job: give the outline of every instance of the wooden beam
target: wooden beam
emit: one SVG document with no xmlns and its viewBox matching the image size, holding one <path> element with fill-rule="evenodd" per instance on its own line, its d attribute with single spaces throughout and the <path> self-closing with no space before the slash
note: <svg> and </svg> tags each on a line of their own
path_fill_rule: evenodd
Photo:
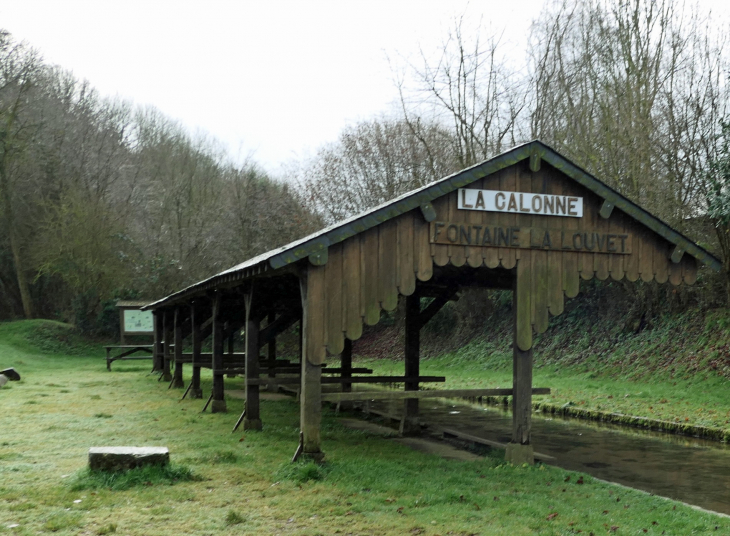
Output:
<svg viewBox="0 0 730 536">
<path fill-rule="evenodd" d="M 290 311 L 281 315 L 275 320 L 268 322 L 266 327 L 260 330 L 259 335 L 260 344 L 261 346 L 269 344 L 273 340 L 280 334 L 298 321 L 301 313 L 298 311 Z M 270 312 L 269 319 L 271 319 L 272 315 Z"/>
<path fill-rule="evenodd" d="M 411 377 L 397 376 L 354 376 L 350 378 L 334 377 L 321 377 L 320 373 L 320 384 L 340 384 L 348 382 L 353 383 L 384 383 L 382 384 L 413 382 L 435 382 L 445 382 L 445 377 L 429 376 Z M 278 385 L 298 385 L 301 381 L 300 377 L 278 377 L 274 379 L 253 379 L 249 380 L 252 384 L 261 385 L 277 384 Z"/>
<path fill-rule="evenodd" d="M 221 294 L 217 291 L 213 299 L 212 324 L 212 335 L 213 339 L 212 344 L 213 348 L 212 363 L 212 369 L 217 370 L 223 368 L 224 341 L 223 332 L 223 320 L 221 317 Z M 223 374 L 219 374 L 213 373 L 213 386 L 211 412 L 216 413 L 222 413 L 227 411 L 226 401 L 224 395 L 224 379 Z"/>
<path fill-rule="evenodd" d="M 267 344 L 267 360 L 268 376 L 272 378 L 276 376 L 276 334 L 273 334 L 270 340 L 268 340 L 264 343 L 260 333 L 259 332 L 260 340 L 260 344 Z M 267 330 L 276 320 L 276 314 L 272 312 L 268 314 L 267 323 Z"/>
<path fill-rule="evenodd" d="M 401 391 L 397 390 L 387 391 L 356 391 L 349 393 L 322 393 L 322 401 L 333 402 L 363 400 L 404 400 L 410 398 L 424 399 L 425 398 L 461 398 L 495 396 L 512 396 L 514 390 L 510 388 L 495 389 L 456 389 L 409 391 Z M 533 388 L 532 393 L 536 395 L 550 394 L 550 388 Z"/>
<path fill-rule="evenodd" d="M 353 370 L 352 363 L 352 340 L 345 338 L 343 350 L 341 354 L 341 365 L 340 369 L 342 378 L 350 378 L 355 370 Z M 342 383 L 342 392 L 351 392 L 352 388 L 352 383 Z M 324 369 L 328 374 L 331 370 Z"/>
<path fill-rule="evenodd" d="M 540 171 L 541 165 L 541 156 L 539 150 L 535 148 L 531 150 L 529 162 L 529 166 L 530 170 L 534 173 Z"/>
<path fill-rule="evenodd" d="M 512 443 L 518 445 L 529 445 L 531 438 L 532 390 L 532 367 L 533 363 L 532 346 L 523 351 L 518 343 L 518 324 L 525 315 L 530 315 L 529 307 L 525 310 L 526 303 L 519 295 L 523 289 L 518 288 L 513 293 L 513 311 L 514 316 L 513 337 L 513 420 Z M 517 285 L 528 285 L 529 281 L 518 278 Z"/>
<path fill-rule="evenodd" d="M 321 390 L 322 380 L 321 373 L 322 367 L 311 362 L 310 350 L 312 346 L 313 331 L 315 324 L 310 316 L 311 309 L 309 302 L 313 297 L 309 295 L 308 288 L 309 266 L 307 270 L 300 275 L 300 294 L 302 302 L 302 314 L 301 331 L 302 337 L 301 378 L 296 378 L 296 382 L 301 382 L 300 399 L 300 418 L 301 442 L 299 447 L 301 455 L 318 462 L 324 461 L 324 454 L 321 449 Z"/>
<path fill-rule="evenodd" d="M 420 210 L 422 215 L 426 222 L 431 222 L 437 220 L 437 214 L 431 202 L 427 202 L 420 205 Z"/>
<path fill-rule="evenodd" d="M 181 360 L 183 345 L 182 340 L 183 340 L 182 317 L 181 306 L 175 308 L 174 317 L 174 368 L 172 381 L 169 387 L 182 388 L 184 387 L 183 374 L 183 364 Z"/>
<path fill-rule="evenodd" d="M 172 378 L 170 370 L 171 356 L 171 349 L 173 342 L 173 324 L 174 316 L 171 310 L 164 313 L 164 323 L 163 330 L 164 334 L 163 357 L 163 366 L 161 380 L 167 382 L 171 381 Z"/>
<path fill-rule="evenodd" d="M 259 386 L 249 382 L 249 379 L 258 378 L 259 374 L 259 354 L 260 350 L 259 341 L 260 318 L 255 313 L 253 309 L 255 305 L 254 300 L 254 292 L 252 288 L 246 298 L 246 318 L 245 341 L 246 346 L 245 351 L 246 356 L 245 359 L 246 363 L 245 372 L 246 381 L 245 388 L 245 408 L 246 414 L 244 418 L 243 425 L 244 430 L 261 430 Z"/>
<path fill-rule="evenodd" d="M 201 317 L 202 316 L 197 303 L 193 301 L 190 307 L 190 314 L 192 331 L 191 333 L 192 353 L 191 357 L 193 367 L 190 394 L 191 398 L 198 399 L 203 397 L 200 379 L 201 362 L 202 358 Z"/>
<path fill-rule="evenodd" d="M 678 245 L 673 249 L 673 251 L 671 255 L 671 261 L 676 264 L 678 264 L 681 260 L 685 252 L 683 248 Z"/>
<path fill-rule="evenodd" d="M 490 440 L 476 436 L 457 430 L 430 426 L 429 429 L 439 432 L 446 438 L 454 438 L 488 446 L 495 448 L 507 449 L 507 444 Z M 534 458 L 545 462 L 552 462 L 556 461 L 556 458 L 548 455 L 535 452 L 534 454 Z"/>
<path fill-rule="evenodd" d="M 325 247 L 315 252 L 310 254 L 308 258 L 311 264 L 315 266 L 322 266 L 327 264 L 328 258 L 328 249 L 329 248 Z"/>
<path fill-rule="evenodd" d="M 164 365 L 163 363 L 164 359 L 164 347 L 163 343 L 164 335 L 164 313 L 161 311 L 153 311 L 154 338 L 153 349 L 153 372 L 162 372 Z"/>
<path fill-rule="evenodd" d="M 419 330 L 429 322 L 443 307 L 443 306 L 454 298 L 456 294 L 456 290 L 448 290 L 435 299 L 421 312 L 417 316 L 417 325 Z M 420 301 L 419 303 L 419 310 L 420 308 Z"/>
<path fill-rule="evenodd" d="M 607 219 L 610 217 L 615 206 L 615 205 L 607 200 L 604 200 L 599 213 L 602 218 Z"/>
<path fill-rule="evenodd" d="M 421 313 L 420 296 L 417 290 L 414 294 L 406 297 L 405 316 L 405 346 L 404 350 L 405 372 L 405 377 L 418 377 L 420 373 L 420 331 L 422 323 L 428 322 L 422 320 L 423 313 Z M 420 433 L 420 426 L 418 422 L 419 408 L 419 399 L 414 397 L 404 398 L 404 416 L 399 430 L 402 435 L 416 435 Z M 404 388 L 406 392 L 419 391 L 419 382 L 406 382 Z M 430 305 L 436 303 L 435 299 Z M 441 308 L 443 304 L 436 309 Z"/>
</svg>

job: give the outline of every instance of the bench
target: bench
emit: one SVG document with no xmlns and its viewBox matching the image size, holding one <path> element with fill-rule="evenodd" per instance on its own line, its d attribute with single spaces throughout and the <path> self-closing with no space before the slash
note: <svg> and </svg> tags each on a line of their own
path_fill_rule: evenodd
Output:
<svg viewBox="0 0 730 536">
<path fill-rule="evenodd" d="M 153 358 L 153 345 L 114 345 L 112 346 L 105 346 L 106 352 L 106 356 L 107 370 L 111 371 L 111 363 L 117 360 L 144 360 Z M 145 352 L 150 355 L 138 356 L 132 355 L 141 352 Z M 111 353 L 114 350 L 120 350 L 119 354 L 112 356 Z"/>
</svg>

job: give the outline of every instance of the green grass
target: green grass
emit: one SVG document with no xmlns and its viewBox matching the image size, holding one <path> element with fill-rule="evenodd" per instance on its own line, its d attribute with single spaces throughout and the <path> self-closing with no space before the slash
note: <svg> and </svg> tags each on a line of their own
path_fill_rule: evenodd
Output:
<svg viewBox="0 0 730 536">
<path fill-rule="evenodd" d="M 180 482 L 202 480 L 193 473 L 190 468 L 181 465 L 169 464 L 171 465 L 141 467 L 122 472 L 92 470 L 87 467 L 77 472 L 69 482 L 70 490 L 79 491 L 90 489 L 126 490 L 134 487 L 151 486 L 164 484 L 171 485 Z"/>
<path fill-rule="evenodd" d="M 181 390 L 170 390 L 143 366 L 121 362 L 114 372 L 106 371 L 103 351 L 87 355 L 65 355 L 37 349 L 24 336 L 34 331 L 25 322 L 0 325 L 0 355 L 24 377 L 11 388 L 0 390 L 4 417 L 0 442 L 0 534 L 104 534 L 161 535 L 194 534 L 457 534 L 512 535 L 607 534 L 615 526 L 617 534 L 730 534 L 730 520 L 668 500 L 583 477 L 550 466 L 514 467 L 505 463 L 499 451 L 473 463 L 447 460 L 411 450 L 385 438 L 342 427 L 332 409 L 323 409 L 322 439 L 328 462 L 322 467 L 309 463 L 289 463 L 299 438 L 299 407 L 294 400 L 262 401 L 263 432 L 230 432 L 242 406 L 242 400 L 228 399 L 229 414 L 201 414 L 203 400 L 180 400 Z M 196 479 L 168 478 L 120 489 L 103 483 L 78 489 L 77 483 L 84 480 L 89 446 L 168 446 L 173 464 L 183 465 Z M 242 388 L 242 380 L 226 379 L 227 388 Z M 209 394 L 210 377 L 205 376 L 203 388 Z"/>
</svg>

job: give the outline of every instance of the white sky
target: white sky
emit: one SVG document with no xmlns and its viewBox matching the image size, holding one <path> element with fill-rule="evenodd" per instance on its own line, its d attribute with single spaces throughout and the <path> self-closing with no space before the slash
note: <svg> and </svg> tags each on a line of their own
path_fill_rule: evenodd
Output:
<svg viewBox="0 0 730 536">
<path fill-rule="evenodd" d="M 345 125 L 391 110 L 398 96 L 388 58 L 417 57 L 420 47 L 427 51 L 435 50 L 456 17 L 464 13 L 475 27 L 481 19 L 511 44 L 521 61 L 530 21 L 540 13 L 543 0 L 367 0 L 228 0 L 0 0 L 0 26 L 40 51 L 45 60 L 71 70 L 78 78 L 87 79 L 104 95 L 121 97 L 140 105 L 151 104 L 192 131 L 201 130 L 222 141 L 236 159 L 250 155 L 265 168 L 276 173 L 283 162 L 314 152 L 321 144 L 334 140 Z M 721 16 L 730 12 L 728 0 L 701 0 Z"/>
</svg>

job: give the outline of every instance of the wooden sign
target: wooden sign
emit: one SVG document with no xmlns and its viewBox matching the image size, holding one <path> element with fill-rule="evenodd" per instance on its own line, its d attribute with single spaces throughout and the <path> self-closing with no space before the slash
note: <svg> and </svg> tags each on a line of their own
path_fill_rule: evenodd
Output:
<svg viewBox="0 0 730 536">
<path fill-rule="evenodd" d="M 530 227 L 504 226 L 486 226 L 462 223 L 456 223 L 433 221 L 430 225 L 430 242 L 436 244 L 488 247 L 499 247 L 564 251 L 574 251 L 592 253 L 631 254 L 632 237 L 630 234 L 619 234 L 582 230 L 546 229 Z"/>
<path fill-rule="evenodd" d="M 128 334 L 151 333 L 153 332 L 153 317 L 151 311 L 142 311 L 135 309 L 123 309 L 123 331 Z"/>
<path fill-rule="evenodd" d="M 579 218 L 583 216 L 583 197 L 492 190 L 472 189 L 458 189 L 458 209 L 469 210 L 550 216 L 573 217 Z"/>
</svg>

